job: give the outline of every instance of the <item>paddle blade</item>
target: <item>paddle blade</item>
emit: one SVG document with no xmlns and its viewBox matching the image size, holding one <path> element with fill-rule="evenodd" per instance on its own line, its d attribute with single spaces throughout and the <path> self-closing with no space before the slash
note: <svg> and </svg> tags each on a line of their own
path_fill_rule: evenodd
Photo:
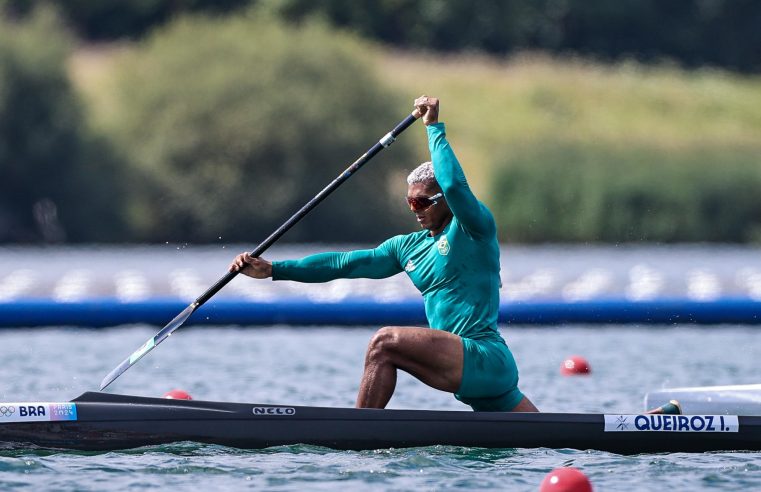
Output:
<svg viewBox="0 0 761 492">
<path fill-rule="evenodd" d="M 199 305 L 197 303 L 193 303 L 180 313 L 154 336 L 147 341 L 107 375 L 102 381 L 100 385 L 100 390 L 102 391 L 123 373 L 172 334 L 171 333 L 183 325 Z"/>
</svg>

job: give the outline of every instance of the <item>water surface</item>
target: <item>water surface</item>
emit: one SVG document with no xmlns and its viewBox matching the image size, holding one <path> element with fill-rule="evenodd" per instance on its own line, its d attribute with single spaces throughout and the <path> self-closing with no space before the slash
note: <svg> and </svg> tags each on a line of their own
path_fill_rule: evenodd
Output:
<svg viewBox="0 0 761 492">
<path fill-rule="evenodd" d="M 555 467 L 571 465 L 580 468 L 591 478 L 596 490 L 761 490 L 761 453 L 652 454 L 623 456 L 595 451 L 540 449 L 490 450 L 441 446 L 356 452 L 332 450 L 309 446 L 294 446 L 248 451 L 191 443 L 178 444 L 107 453 L 32 451 L 0 451 L 0 487 L 6 489 L 105 490 L 176 488 L 183 490 L 242 488 L 281 490 L 334 490 L 338 488 L 376 490 L 536 490 L 544 475 Z M 629 413 L 642 411 L 644 394 L 649 390 L 669 386 L 758 383 L 757 358 L 760 336 L 756 328 L 739 326 L 692 327 L 576 326 L 542 328 L 510 326 L 501 328 L 521 367 L 521 389 L 544 411 Z M 352 406 L 360 378 L 364 351 L 373 329 L 273 327 L 269 328 L 210 327 L 182 329 L 116 381 L 109 391 L 156 397 L 173 388 L 183 388 L 199 399 L 303 405 Z M 5 330 L 0 332 L 0 359 L 4 365 L 0 382 L 0 401 L 38 400 L 68 400 L 85 391 L 96 390 L 101 377 L 156 331 L 155 327 L 131 326 L 102 330 L 60 328 Z M 402 373 L 390 408 L 469 410 L 468 407 Z M 558 375 L 562 359 L 573 354 L 585 355 L 592 367 L 592 376 L 569 378 Z"/>
</svg>

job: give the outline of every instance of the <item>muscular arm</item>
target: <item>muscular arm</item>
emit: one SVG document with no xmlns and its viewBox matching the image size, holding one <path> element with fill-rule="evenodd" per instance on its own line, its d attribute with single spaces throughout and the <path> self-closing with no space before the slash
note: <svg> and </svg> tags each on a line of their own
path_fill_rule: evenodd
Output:
<svg viewBox="0 0 761 492">
<path fill-rule="evenodd" d="M 314 283 L 325 282 L 341 278 L 371 278 L 376 279 L 389 277 L 401 272 L 402 268 L 393 252 L 391 245 L 393 239 L 385 242 L 376 248 L 346 252 L 321 253 L 305 257 L 299 260 L 277 261 L 272 263 L 272 280 L 290 280 L 307 283 Z"/>
<path fill-rule="evenodd" d="M 450 145 L 446 139 L 445 127 L 443 123 L 436 123 L 426 126 L 428 136 L 430 153 L 434 168 L 434 173 L 450 208 L 454 215 L 468 232 L 477 236 L 487 236 L 496 233 L 496 227 L 493 217 L 486 207 L 475 197 L 468 184 L 463 171 Z"/>
</svg>

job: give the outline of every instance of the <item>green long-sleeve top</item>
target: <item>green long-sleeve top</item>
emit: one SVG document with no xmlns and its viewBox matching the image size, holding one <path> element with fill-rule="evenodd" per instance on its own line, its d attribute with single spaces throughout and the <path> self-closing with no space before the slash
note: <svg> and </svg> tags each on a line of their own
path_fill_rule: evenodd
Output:
<svg viewBox="0 0 761 492">
<path fill-rule="evenodd" d="M 452 219 L 442 232 L 433 237 L 428 230 L 392 237 L 373 249 L 316 254 L 297 260 L 273 262 L 273 280 L 290 280 L 302 282 L 325 282 L 340 278 L 386 278 L 405 271 L 424 299 L 426 314 L 430 327 L 445 330 L 464 337 L 476 339 L 500 338 L 497 328 L 500 283 L 499 248 L 493 216 L 484 204 L 477 200 L 469 187 L 462 169 L 446 137 L 444 123 L 426 126 L 434 173 L 453 215 Z"/>
</svg>

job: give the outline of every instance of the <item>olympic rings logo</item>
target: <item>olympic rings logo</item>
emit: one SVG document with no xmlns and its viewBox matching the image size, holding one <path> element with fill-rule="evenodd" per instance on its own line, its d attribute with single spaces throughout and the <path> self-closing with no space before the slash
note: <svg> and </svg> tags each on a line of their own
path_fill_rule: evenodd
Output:
<svg viewBox="0 0 761 492">
<path fill-rule="evenodd" d="M 8 406 L 2 405 L 4 406 L 0 406 L 0 414 L 4 417 L 9 417 L 14 414 L 16 410 L 14 406 Z"/>
</svg>

